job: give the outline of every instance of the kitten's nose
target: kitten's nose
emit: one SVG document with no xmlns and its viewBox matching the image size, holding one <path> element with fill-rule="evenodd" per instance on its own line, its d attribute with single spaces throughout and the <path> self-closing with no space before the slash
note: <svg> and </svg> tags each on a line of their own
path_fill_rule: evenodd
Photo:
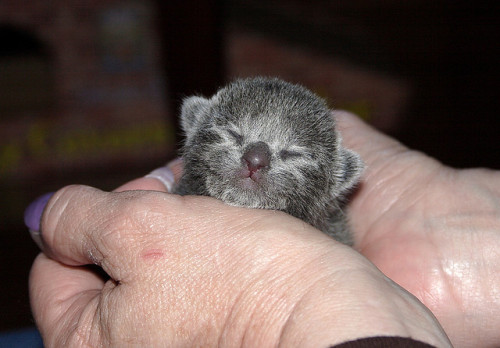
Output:
<svg viewBox="0 0 500 348">
<path fill-rule="evenodd" d="M 251 175 L 261 169 L 269 166 L 271 159 L 271 152 L 269 146 L 264 142 L 260 141 L 250 144 L 245 150 L 245 152 L 242 157 L 243 160 L 246 164 Z"/>
</svg>

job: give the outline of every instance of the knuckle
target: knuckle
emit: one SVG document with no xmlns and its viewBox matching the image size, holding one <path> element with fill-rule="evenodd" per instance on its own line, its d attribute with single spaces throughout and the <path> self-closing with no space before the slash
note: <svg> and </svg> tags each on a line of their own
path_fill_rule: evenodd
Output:
<svg viewBox="0 0 500 348">
<path fill-rule="evenodd" d="M 145 243 L 154 234 L 158 232 L 158 223 L 164 220 L 165 213 L 165 209 L 158 209 L 164 205 L 164 201 L 158 193 L 130 191 L 128 192 L 110 193 L 110 200 L 108 204 L 109 209 L 109 213 L 104 216 L 98 228 L 101 231 L 96 238 L 96 242 L 109 249 L 114 249 L 118 252 L 129 252 L 136 245 Z"/>
<path fill-rule="evenodd" d="M 69 185 L 57 191 L 47 204 L 42 215 L 41 224 L 42 237 L 44 242 L 52 246 L 56 245 L 61 240 L 70 237 L 71 232 L 75 230 L 75 225 L 80 219 L 79 214 L 81 206 L 75 202 L 85 202 L 87 197 L 91 194 L 91 190 L 95 194 L 96 190 L 86 186 L 74 185 Z"/>
</svg>

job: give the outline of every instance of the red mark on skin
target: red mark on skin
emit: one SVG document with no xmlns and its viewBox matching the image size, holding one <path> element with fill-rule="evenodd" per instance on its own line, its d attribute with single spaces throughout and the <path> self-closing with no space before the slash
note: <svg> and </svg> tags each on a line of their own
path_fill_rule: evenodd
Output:
<svg viewBox="0 0 500 348">
<path fill-rule="evenodd" d="M 147 261 L 151 260 L 155 261 L 160 259 L 163 258 L 164 254 L 164 252 L 160 249 L 148 249 L 142 254 L 142 258 Z"/>
</svg>

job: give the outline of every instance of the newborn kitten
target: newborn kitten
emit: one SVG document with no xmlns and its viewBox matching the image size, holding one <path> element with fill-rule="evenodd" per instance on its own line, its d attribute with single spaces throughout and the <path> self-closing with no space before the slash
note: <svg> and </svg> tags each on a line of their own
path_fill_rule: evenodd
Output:
<svg viewBox="0 0 500 348">
<path fill-rule="evenodd" d="M 342 198 L 358 181 L 363 165 L 358 155 L 342 146 L 340 135 L 335 129 L 335 122 L 325 102 L 310 91 L 301 86 L 288 83 L 282 80 L 258 77 L 238 80 L 221 89 L 209 99 L 193 96 L 184 100 L 181 113 L 181 124 L 186 136 L 182 152 L 184 170 L 182 178 L 174 189 L 174 193 L 185 195 L 203 195 L 215 197 L 231 205 L 280 210 L 305 221 L 345 244 L 352 245 L 352 240 L 342 208 Z"/>
</svg>

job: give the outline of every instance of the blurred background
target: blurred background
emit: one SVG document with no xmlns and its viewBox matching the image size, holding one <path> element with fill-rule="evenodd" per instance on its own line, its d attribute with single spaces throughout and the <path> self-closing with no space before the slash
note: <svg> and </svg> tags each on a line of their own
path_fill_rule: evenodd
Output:
<svg viewBox="0 0 500 348">
<path fill-rule="evenodd" d="M 23 210 L 36 196 L 71 183 L 86 184 L 109 190 L 128 180 L 144 174 L 174 157 L 181 138 L 177 130 L 177 114 L 182 97 L 193 94 L 210 95 L 225 82 L 237 77 L 260 75 L 276 76 L 305 85 L 326 99 L 332 107 L 353 111 L 376 127 L 414 148 L 432 155 L 446 164 L 458 167 L 482 166 L 500 169 L 498 82 L 499 43 L 498 8 L 494 1 L 428 0 L 385 1 L 363 0 L 340 1 L 324 0 L 246 0 L 206 1 L 82 0 L 29 1 L 0 0 L 0 311 L 0 332 L 33 325 L 29 307 L 27 284 L 28 273 L 37 249 L 23 224 Z"/>
</svg>

